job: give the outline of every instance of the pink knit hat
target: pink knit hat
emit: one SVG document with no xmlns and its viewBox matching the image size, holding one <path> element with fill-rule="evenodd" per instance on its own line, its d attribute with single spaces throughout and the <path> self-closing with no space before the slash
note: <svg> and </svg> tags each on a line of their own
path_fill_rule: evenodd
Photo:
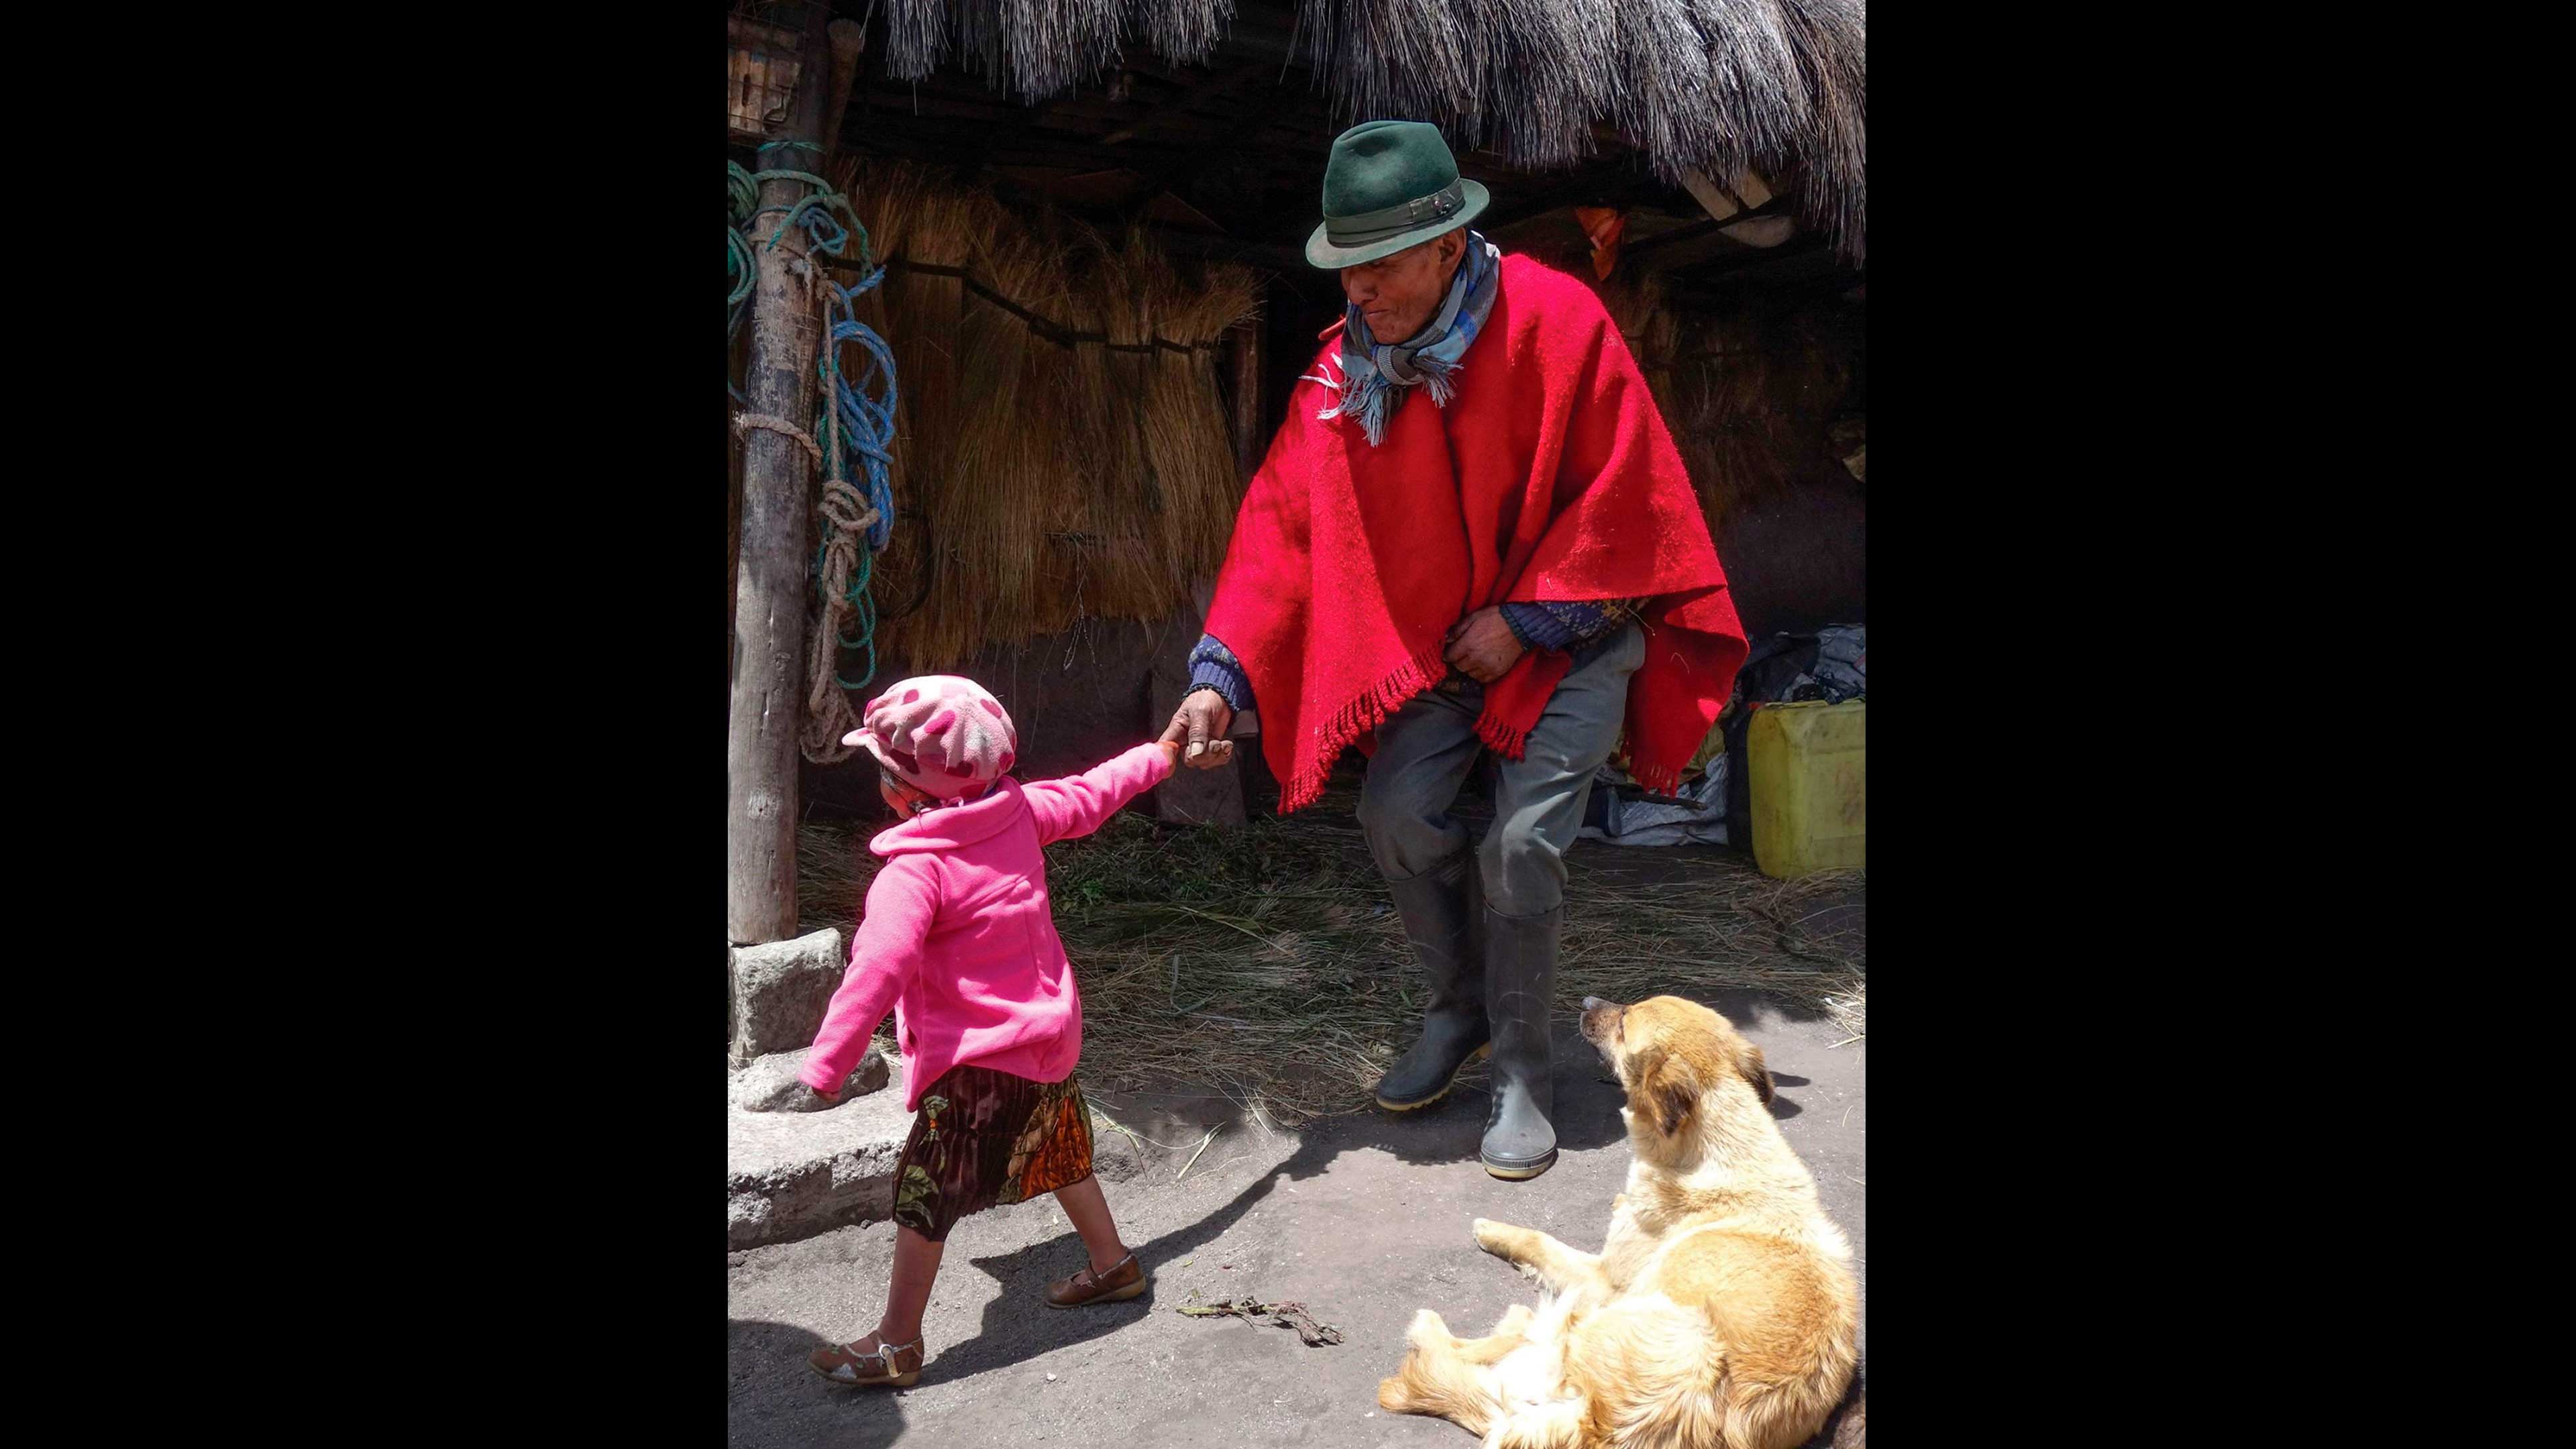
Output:
<svg viewBox="0 0 2576 1449">
<path fill-rule="evenodd" d="M 992 695 L 971 680 L 953 676 L 923 676 L 899 681 L 865 707 L 862 728 L 845 736 L 842 743 L 863 748 L 895 776 L 945 803 L 978 797 L 1016 763 L 1016 730 L 1003 707 Z"/>
</svg>

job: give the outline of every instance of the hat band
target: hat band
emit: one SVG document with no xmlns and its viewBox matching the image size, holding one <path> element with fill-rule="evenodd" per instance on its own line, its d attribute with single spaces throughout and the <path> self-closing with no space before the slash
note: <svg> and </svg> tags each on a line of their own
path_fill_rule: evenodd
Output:
<svg viewBox="0 0 2576 1449">
<path fill-rule="evenodd" d="M 1454 180 L 1448 186 L 1435 193 L 1394 206 L 1352 216 L 1324 218 L 1327 240 L 1336 247 L 1362 246 L 1392 237 L 1424 224 L 1457 214 L 1464 205 L 1463 180 Z"/>
</svg>

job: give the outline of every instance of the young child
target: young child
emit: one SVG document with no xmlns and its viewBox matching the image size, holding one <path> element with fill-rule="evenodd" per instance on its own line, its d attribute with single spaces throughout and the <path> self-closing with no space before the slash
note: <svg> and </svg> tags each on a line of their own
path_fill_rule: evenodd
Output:
<svg viewBox="0 0 2576 1449">
<path fill-rule="evenodd" d="M 968 1213 L 1053 1192 L 1087 1248 L 1089 1266 L 1046 1289 L 1045 1303 L 1061 1309 L 1131 1299 L 1147 1291 L 1148 1274 L 1121 1240 L 1093 1171 L 1088 1110 L 1074 1075 L 1081 1044 L 1081 1009 L 1075 981 L 1052 920 L 1041 845 L 1091 833 L 1122 805 L 1173 772 L 1178 743 L 1143 744 L 1079 776 L 1024 784 L 1011 778 L 1017 733 L 999 701 L 965 678 L 933 676 L 903 680 L 866 707 L 862 729 L 845 737 L 876 759 L 882 796 L 902 819 L 869 844 L 884 862 L 871 886 L 846 975 L 799 1076 L 810 1090 L 831 1098 L 856 1065 L 889 1005 L 894 1008 L 913 1126 L 898 1163 L 894 1210 L 897 1238 L 886 1307 L 875 1331 L 854 1343 L 816 1351 L 808 1360 L 817 1372 L 840 1384 L 911 1386 L 925 1360 L 920 1323 L 951 1225 Z"/>
</svg>

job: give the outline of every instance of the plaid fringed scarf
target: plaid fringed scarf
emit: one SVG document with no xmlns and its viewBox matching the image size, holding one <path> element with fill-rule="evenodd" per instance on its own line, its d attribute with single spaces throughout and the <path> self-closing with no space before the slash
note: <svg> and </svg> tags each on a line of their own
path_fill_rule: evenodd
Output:
<svg viewBox="0 0 2576 1449">
<path fill-rule="evenodd" d="M 1395 389 L 1425 386 L 1435 406 L 1446 407 L 1455 392 L 1454 374 L 1491 312 L 1498 284 L 1501 253 L 1480 234 L 1470 230 L 1465 255 L 1441 308 L 1421 333 L 1400 344 L 1376 343 L 1357 304 L 1347 306 L 1339 362 L 1343 378 L 1307 375 L 1338 393 L 1340 400 L 1317 415 L 1324 421 L 1347 415 L 1359 422 L 1372 447 L 1382 441 L 1388 421 L 1404 395 Z"/>
</svg>

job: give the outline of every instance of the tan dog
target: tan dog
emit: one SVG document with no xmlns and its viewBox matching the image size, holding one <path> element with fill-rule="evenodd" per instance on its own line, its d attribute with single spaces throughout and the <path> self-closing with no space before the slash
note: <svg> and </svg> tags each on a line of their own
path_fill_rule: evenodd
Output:
<svg viewBox="0 0 2576 1449">
<path fill-rule="evenodd" d="M 1538 1280 L 1546 1290 L 1538 1310 L 1516 1304 L 1487 1339 L 1458 1340 L 1431 1309 L 1416 1314 L 1404 1364 L 1379 1387 L 1382 1408 L 1449 1418 L 1498 1449 L 1793 1449 L 1816 1433 L 1841 1400 L 1856 1366 L 1857 1290 L 1845 1237 L 1821 1210 L 1814 1182 L 1767 1110 L 1773 1088 L 1761 1053 L 1714 1010 L 1667 995 L 1626 1007 L 1586 999 L 1582 1027 L 1625 1086 L 1632 1165 L 1600 1255 L 1577 1252 L 1546 1233 L 1476 1219 L 1477 1243 Z"/>
</svg>

